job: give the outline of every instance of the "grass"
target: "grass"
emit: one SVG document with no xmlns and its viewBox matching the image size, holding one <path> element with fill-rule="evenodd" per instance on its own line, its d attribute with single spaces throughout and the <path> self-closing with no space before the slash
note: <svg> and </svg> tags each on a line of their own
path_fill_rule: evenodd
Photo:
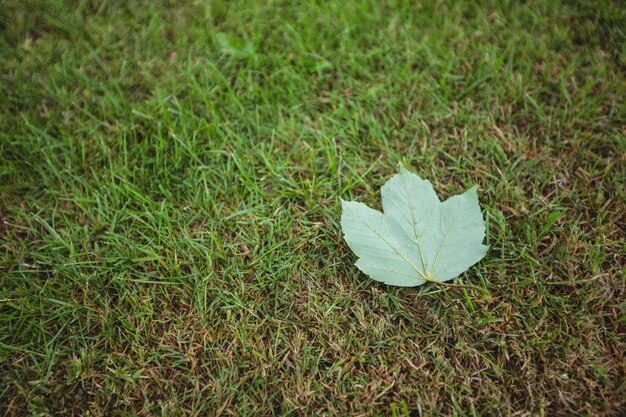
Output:
<svg viewBox="0 0 626 417">
<path fill-rule="evenodd" d="M 626 10 L 618 1 L 356 2 L 212 1 L 64 1 L 4 0 L 0 16 L 0 415 L 297 415 L 616 416 L 626 414 L 625 230 L 626 202 Z M 476 184 L 488 227 L 489 254 L 456 282 L 482 286 L 492 293 L 435 287 L 393 288 L 371 281 L 358 271 L 339 229 L 340 197 L 380 207 L 380 188 L 401 162 L 429 180 L 444 199 Z"/>
</svg>

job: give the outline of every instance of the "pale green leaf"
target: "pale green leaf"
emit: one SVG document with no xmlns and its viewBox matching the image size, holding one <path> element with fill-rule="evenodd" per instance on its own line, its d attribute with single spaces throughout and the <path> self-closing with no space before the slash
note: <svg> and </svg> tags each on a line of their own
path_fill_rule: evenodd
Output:
<svg viewBox="0 0 626 417">
<path fill-rule="evenodd" d="M 431 184 L 402 168 L 400 173 L 391 178 L 381 189 L 384 214 L 361 203 L 342 201 L 342 213 L 341 224 L 345 239 L 349 246 L 358 257 L 356 266 L 373 279 L 387 284 L 401 286 L 416 286 L 428 281 L 446 281 L 455 278 L 484 257 L 488 247 L 482 244 L 485 234 L 485 225 L 478 202 L 476 186 L 462 194 L 450 198 L 442 203 L 438 198 Z"/>
</svg>

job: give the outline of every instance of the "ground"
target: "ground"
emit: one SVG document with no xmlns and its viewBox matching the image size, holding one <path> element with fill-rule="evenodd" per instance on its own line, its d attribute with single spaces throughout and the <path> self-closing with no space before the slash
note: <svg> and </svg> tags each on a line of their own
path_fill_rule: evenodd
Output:
<svg viewBox="0 0 626 417">
<path fill-rule="evenodd" d="M 626 226 L 626 8 L 618 1 L 281 1 L 68 1 L 3 0 L 0 17 L 0 415 L 82 415 L 230 415 L 617 416 L 626 414 L 625 230 Z M 487 291 L 426 285 L 414 288 L 388 287 L 362 275 L 340 231 L 341 198 L 380 208 L 380 186 L 396 172 L 400 163 L 430 181 L 443 199 L 476 185 L 487 225 L 488 255 L 454 282 L 482 287 Z"/>
</svg>

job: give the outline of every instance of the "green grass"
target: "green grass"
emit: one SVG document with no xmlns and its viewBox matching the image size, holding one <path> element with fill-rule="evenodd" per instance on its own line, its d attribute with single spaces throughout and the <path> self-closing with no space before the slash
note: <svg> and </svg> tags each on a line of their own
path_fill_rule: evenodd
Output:
<svg viewBox="0 0 626 417">
<path fill-rule="evenodd" d="M 626 284 L 624 279 L 626 214 L 626 8 L 618 1 L 440 2 L 378 1 L 114 1 L 4 0 L 0 12 L 0 415 L 296 415 L 617 416 L 626 414 Z M 456 281 L 488 288 L 490 298 L 477 291 L 434 287 L 396 288 L 373 282 L 359 272 L 339 230 L 340 196 L 380 207 L 380 188 L 401 163 L 430 180 L 443 198 L 477 185 L 488 228 L 488 256 Z"/>
</svg>

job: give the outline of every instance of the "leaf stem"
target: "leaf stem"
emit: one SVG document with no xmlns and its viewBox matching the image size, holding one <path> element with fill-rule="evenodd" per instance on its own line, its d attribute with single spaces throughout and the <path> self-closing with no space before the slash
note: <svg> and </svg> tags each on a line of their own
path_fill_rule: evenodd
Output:
<svg viewBox="0 0 626 417">
<path fill-rule="evenodd" d="M 490 292 L 486 289 L 482 287 L 476 286 L 469 284 L 459 284 L 442 282 L 423 276 L 424 281 L 434 284 L 445 287 L 454 288 L 463 288 L 473 290 L 477 290 L 483 293 L 483 294 L 490 295 Z"/>
</svg>

